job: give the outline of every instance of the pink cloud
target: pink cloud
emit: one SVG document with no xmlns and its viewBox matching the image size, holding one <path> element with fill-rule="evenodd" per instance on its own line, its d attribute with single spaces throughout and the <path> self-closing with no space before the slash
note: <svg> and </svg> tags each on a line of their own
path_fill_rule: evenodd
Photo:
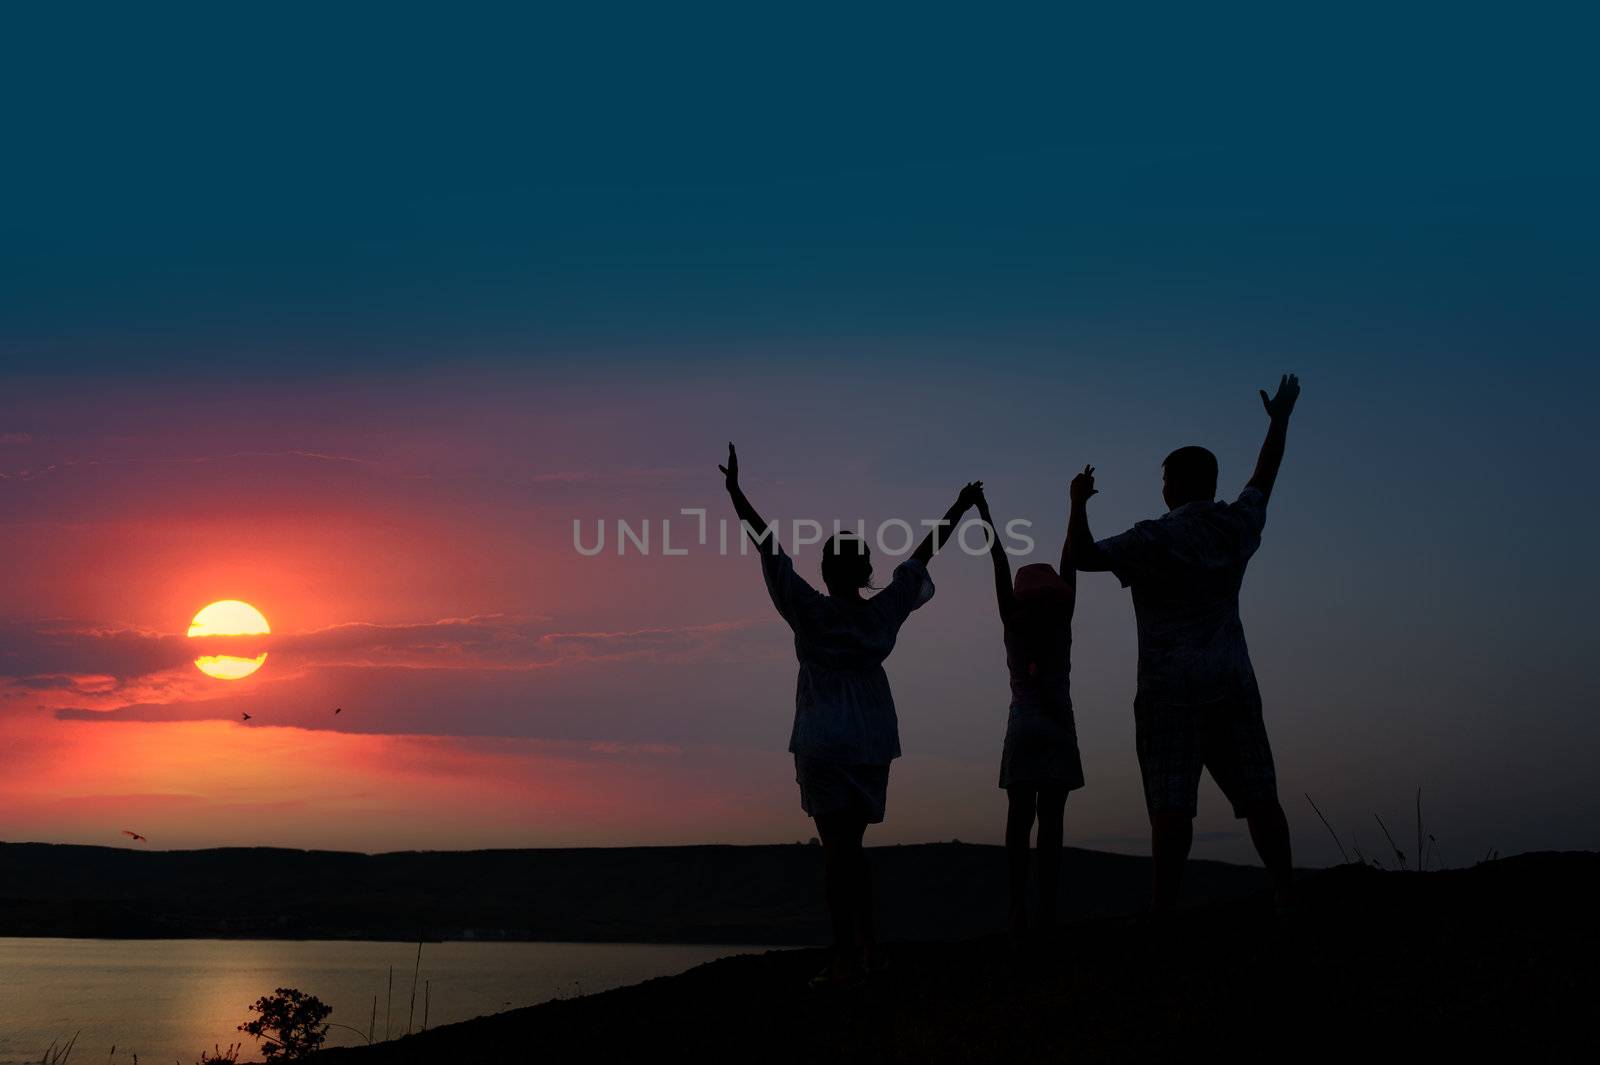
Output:
<svg viewBox="0 0 1600 1065">
<path fill-rule="evenodd" d="M 698 841 L 712 822 L 729 838 L 770 839 L 774 822 L 798 821 L 783 770 L 785 758 L 774 752 L 753 762 L 746 753 L 703 747 L 673 752 L 633 749 L 597 752 L 581 742 L 317 733 L 291 728 L 250 729 L 217 721 L 98 727 L 82 722 L 11 721 L 0 725 L 0 836 L 122 844 L 120 829 L 138 830 L 157 848 L 239 844 L 326 846 L 363 849 Z M 31 757 L 17 758 L 13 739 L 31 749 Z"/>
</svg>

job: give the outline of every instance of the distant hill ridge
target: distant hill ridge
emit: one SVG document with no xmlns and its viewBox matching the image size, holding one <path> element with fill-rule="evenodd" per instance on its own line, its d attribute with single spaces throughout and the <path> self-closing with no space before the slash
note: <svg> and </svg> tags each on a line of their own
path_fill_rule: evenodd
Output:
<svg viewBox="0 0 1600 1065">
<path fill-rule="evenodd" d="M 795 944 L 821 943 L 827 938 L 820 851 L 804 845 L 736 845 L 361 853 L 264 848 L 167 851 L 36 843 L 0 843 L 0 935 L 129 938 L 477 939 Z M 1003 847 L 937 843 L 871 848 L 885 938 L 927 940 L 984 935 L 1003 925 L 1006 875 Z M 1144 905 L 1149 881 L 1148 859 L 1070 848 L 1064 854 L 1062 912 L 1065 919 L 1128 913 Z M 1264 875 L 1259 869 L 1195 860 L 1186 875 L 1186 895 L 1197 902 L 1236 898 L 1259 891 Z"/>
</svg>

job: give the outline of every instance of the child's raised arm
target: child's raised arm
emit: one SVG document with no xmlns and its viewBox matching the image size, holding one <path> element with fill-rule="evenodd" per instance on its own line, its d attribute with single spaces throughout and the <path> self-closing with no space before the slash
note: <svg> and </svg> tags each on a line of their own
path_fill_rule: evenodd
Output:
<svg viewBox="0 0 1600 1065">
<path fill-rule="evenodd" d="M 976 502 L 979 516 L 988 527 L 991 541 L 990 554 L 993 570 L 998 611 L 1003 622 L 1009 620 L 1014 606 L 1013 580 L 1008 556 L 1000 542 L 998 531 L 985 497 L 980 488 Z"/>
</svg>

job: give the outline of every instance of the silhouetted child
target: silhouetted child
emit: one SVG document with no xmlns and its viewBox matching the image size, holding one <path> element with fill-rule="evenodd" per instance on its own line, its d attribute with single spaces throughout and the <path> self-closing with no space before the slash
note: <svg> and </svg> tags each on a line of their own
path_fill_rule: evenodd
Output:
<svg viewBox="0 0 1600 1065">
<path fill-rule="evenodd" d="M 1009 799 L 1005 838 L 1010 872 L 1010 928 L 1014 944 L 1024 945 L 1028 932 L 1027 889 L 1033 822 L 1038 821 L 1038 868 L 1036 930 L 1046 932 L 1054 924 L 1059 887 L 1064 808 L 1068 792 L 1084 785 L 1070 694 L 1071 626 L 1075 604 L 1075 572 L 1064 564 L 1060 573 L 1047 564 L 1030 564 L 1019 569 L 1013 585 L 1009 562 L 983 495 L 977 501 L 980 517 L 989 525 L 997 604 L 1002 622 L 1011 695 L 999 780 Z"/>
<path fill-rule="evenodd" d="M 1138 681 L 1135 709 L 1137 749 L 1152 829 L 1153 905 L 1160 911 L 1175 906 L 1190 845 L 1201 770 L 1208 769 L 1240 819 L 1246 819 L 1251 837 L 1271 877 L 1279 909 L 1288 907 L 1292 872 L 1289 831 L 1277 793 L 1274 762 L 1263 720 L 1261 698 L 1245 640 L 1237 599 L 1248 561 L 1259 547 L 1268 503 L 1284 453 L 1288 421 L 1301 389 L 1295 375 L 1285 375 L 1275 396 L 1259 392 L 1270 422 L 1252 477 L 1234 503 L 1216 501 L 1218 466 L 1213 453 L 1195 445 L 1174 451 L 1163 461 L 1165 516 L 1140 522 L 1127 532 L 1095 543 L 1087 522 L 1086 503 L 1095 492 L 1092 466 L 1072 481 L 1067 556 L 1079 571 L 1110 571 L 1131 590 L 1138 632 Z"/>
<path fill-rule="evenodd" d="M 799 666 L 794 723 L 789 746 L 794 757 L 802 809 L 815 820 L 824 851 L 826 891 L 833 931 L 834 954 L 829 966 L 811 982 L 816 986 L 852 985 L 883 962 L 875 944 L 870 873 L 863 848 L 865 826 L 884 820 L 890 761 L 900 755 L 896 711 L 883 665 L 907 616 L 930 599 L 935 591 L 926 566 L 950 530 L 981 492 L 981 484 L 970 484 L 909 559 L 897 566 L 889 585 L 873 597 L 862 597 L 862 589 L 870 588 L 871 566 L 867 545 L 855 536 L 835 535 L 824 548 L 822 563 L 825 596 L 798 575 L 770 529 L 739 488 L 736 451 L 730 443 L 727 466 L 719 466 L 737 513 L 760 552 L 763 575 L 773 605 L 792 629 Z"/>
</svg>

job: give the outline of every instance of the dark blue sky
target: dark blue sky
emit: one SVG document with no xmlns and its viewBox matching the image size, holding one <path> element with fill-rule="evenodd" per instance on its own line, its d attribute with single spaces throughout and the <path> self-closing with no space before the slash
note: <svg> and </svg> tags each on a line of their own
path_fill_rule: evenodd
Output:
<svg viewBox="0 0 1600 1065">
<path fill-rule="evenodd" d="M 0 37 L 5 159 L 0 175 L 1 473 L 116 455 L 210 457 L 228 450 L 329 452 L 459 473 L 709 469 L 726 437 L 744 438 L 774 509 L 788 516 L 930 511 L 949 485 L 984 476 L 1008 510 L 1053 528 L 1069 470 L 1091 460 L 1103 469 L 1096 526 L 1107 534 L 1156 509 L 1158 459 L 1176 444 L 1206 442 L 1222 455 L 1224 491 L 1242 483 L 1262 431 L 1253 390 L 1295 369 L 1307 387 L 1265 548 L 1246 589 L 1246 617 L 1270 699 L 1279 692 L 1285 788 L 1334 795 L 1351 820 L 1426 783 L 1454 802 L 1461 834 L 1489 846 L 1598 845 L 1588 752 L 1600 739 L 1590 652 L 1600 577 L 1588 531 L 1596 527 L 1597 189 L 1595 19 L 1560 7 L 1141 8 L 1123 13 L 1046 8 L 595 7 L 570 18 L 457 5 L 7 11 Z M 1124 594 L 1108 587 L 1085 594 L 1075 678 L 1105 719 L 1083 726 L 1132 796 L 1126 717 L 1132 633 Z M 955 759 L 980 748 L 937 665 L 986 632 L 951 604 L 895 682 L 933 709 L 906 745 Z M 716 485 L 647 492 L 628 478 L 581 516 L 720 505 Z M 759 610 L 759 587 L 719 576 L 701 623 Z M 51 499 L 0 495 L 11 530 L 43 528 L 74 488 Z M 963 566 L 944 600 L 985 610 L 982 568 Z M 738 741 L 782 746 L 781 705 Z M 532 536 L 556 543 L 574 513 L 553 508 Z M 71 521 L 87 522 L 96 496 L 82 487 Z"/>
<path fill-rule="evenodd" d="M 1562 365 L 1592 340 L 1595 150 L 1588 24 L 1442 6 L 1427 12 L 1142 9 L 1124 19 L 1068 10 L 852 9 L 757 13 L 740 6 L 650 12 L 605 6 L 577 19 L 462 8 L 238 11 L 198 5 L 182 10 L 8 14 L 4 66 L 8 103 L 1 344 L 18 366 L 262 367 L 432 364 L 442 357 L 531 359 L 577 348 L 642 359 L 794 348 L 822 357 L 920 353 L 934 337 L 987 345 L 1073 334 L 1143 342 L 1193 337 L 1247 348 L 1325 344 L 1382 366 L 1384 342 L 1403 340 L 1476 365 L 1506 352 Z"/>
</svg>

